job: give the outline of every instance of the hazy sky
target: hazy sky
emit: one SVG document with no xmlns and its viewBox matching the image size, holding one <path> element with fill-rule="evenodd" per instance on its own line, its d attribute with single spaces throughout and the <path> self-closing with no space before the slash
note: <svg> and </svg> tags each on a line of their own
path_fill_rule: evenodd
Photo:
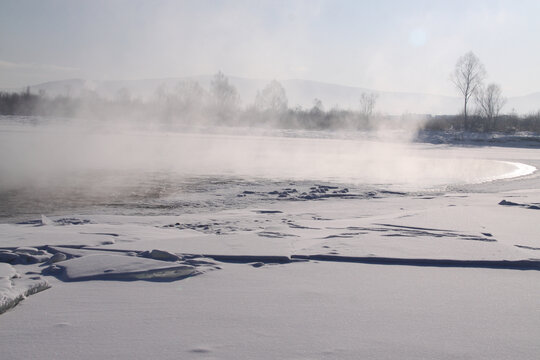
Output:
<svg viewBox="0 0 540 360">
<path fill-rule="evenodd" d="M 103 80 L 174 77 L 209 74 L 222 70 L 226 75 L 267 79 L 306 79 L 392 91 L 421 92 L 454 95 L 455 91 L 449 79 L 457 58 L 470 50 L 474 51 L 484 64 L 488 73 L 488 81 L 499 83 L 508 97 L 540 91 L 540 0 L 483 0 L 329 1 L 253 1 L 79 0 L 0 0 L 0 88 L 16 87 L 53 80 L 76 78 Z"/>
</svg>

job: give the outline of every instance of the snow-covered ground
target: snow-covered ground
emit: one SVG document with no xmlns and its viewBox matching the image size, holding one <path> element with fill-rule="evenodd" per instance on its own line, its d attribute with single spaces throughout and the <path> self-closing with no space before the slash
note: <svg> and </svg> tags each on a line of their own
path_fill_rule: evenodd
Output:
<svg viewBox="0 0 540 360">
<path fill-rule="evenodd" d="M 21 199 L 20 209 L 2 207 L 4 214 L 12 210 L 17 216 L 5 215 L 0 227 L 0 292 L 3 304 L 9 301 L 11 306 L 33 292 L 50 288 L 26 299 L 0 316 L 0 343 L 2 358 L 86 359 L 101 358 L 130 359 L 322 359 L 419 359 L 536 359 L 540 351 L 540 225 L 540 174 L 540 150 L 523 148 L 459 147 L 444 145 L 365 145 L 350 140 L 300 139 L 304 153 L 298 153 L 296 139 L 263 139 L 243 139 L 255 153 L 242 155 L 245 147 L 223 150 L 246 162 L 261 155 L 280 171 L 273 177 L 264 165 L 233 167 L 233 162 L 222 163 L 223 169 L 258 170 L 257 177 L 246 179 L 238 172 L 231 178 L 198 174 L 176 187 L 167 184 L 160 192 L 143 193 L 134 200 L 104 183 L 104 194 L 115 201 L 112 209 L 101 199 L 88 206 L 78 203 L 67 210 L 56 204 L 44 217 L 33 214 L 25 191 L 1 195 L 13 206 Z M 380 150 L 379 159 L 394 170 L 394 176 L 364 156 L 356 159 L 351 153 L 366 151 L 371 157 Z M 80 192 L 85 183 L 62 195 L 64 199 L 90 199 Z M 33 191 L 36 199 L 43 199 L 52 186 L 40 184 Z M 31 157 L 22 157 L 21 175 L 30 170 Z M 230 135 L 211 144 L 231 143 Z M 128 188 L 138 193 L 146 182 Z M 210 160 L 217 163 L 226 158 L 223 154 Z M 360 174 L 362 181 L 354 183 L 355 174 Z M 414 171 L 405 171 L 405 164 L 413 166 Z"/>
</svg>

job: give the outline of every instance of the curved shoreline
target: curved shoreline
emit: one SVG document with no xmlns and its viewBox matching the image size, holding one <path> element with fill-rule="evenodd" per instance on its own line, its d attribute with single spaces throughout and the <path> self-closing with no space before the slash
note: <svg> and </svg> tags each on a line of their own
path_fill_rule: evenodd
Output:
<svg viewBox="0 0 540 360">
<path fill-rule="evenodd" d="M 497 178 L 496 180 L 503 179 L 507 179 L 516 178 L 518 177 L 530 175 L 536 172 L 537 168 L 534 166 L 518 162 L 500 161 L 500 162 L 504 163 L 509 164 L 516 167 L 517 168 L 513 171 L 505 174 Z"/>
</svg>

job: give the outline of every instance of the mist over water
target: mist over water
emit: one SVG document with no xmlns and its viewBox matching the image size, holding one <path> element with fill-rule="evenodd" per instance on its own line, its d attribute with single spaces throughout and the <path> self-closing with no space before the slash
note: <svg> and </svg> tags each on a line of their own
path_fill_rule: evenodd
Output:
<svg viewBox="0 0 540 360">
<path fill-rule="evenodd" d="M 78 123 L 25 125 L 18 123 L 4 123 L 0 131 L 0 198 L 2 202 L 0 217 L 7 218 L 43 212 L 52 213 L 75 211 L 92 211 L 114 213 L 137 213 L 152 214 L 197 211 L 206 208 L 238 206 L 249 203 L 249 199 L 238 197 L 243 191 L 256 189 L 263 192 L 291 186 L 308 188 L 315 183 L 345 184 L 359 192 L 377 189 L 408 192 L 441 189 L 448 185 L 482 182 L 504 177 L 521 175 L 531 170 L 506 162 L 458 157 L 446 150 L 402 141 L 377 140 L 362 133 L 343 133 L 287 131 L 252 131 L 248 129 L 230 129 L 221 133 L 213 127 L 211 134 L 203 129 L 187 132 L 144 131 L 125 127 L 97 128 Z"/>
</svg>

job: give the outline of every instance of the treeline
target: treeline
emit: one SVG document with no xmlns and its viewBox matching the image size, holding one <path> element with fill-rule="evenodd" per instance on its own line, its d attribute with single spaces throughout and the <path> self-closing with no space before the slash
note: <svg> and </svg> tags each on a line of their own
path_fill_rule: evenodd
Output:
<svg viewBox="0 0 540 360">
<path fill-rule="evenodd" d="M 384 116 L 373 113 L 378 96 L 373 93 L 364 93 L 359 99 L 357 109 L 350 110 L 334 107 L 326 110 L 321 100 L 315 98 L 311 107 L 289 107 L 287 96 L 284 88 L 278 81 L 272 81 L 259 91 L 251 104 L 244 107 L 240 106 L 240 98 L 236 89 L 220 71 L 213 78 L 208 89 L 203 88 L 198 82 L 188 80 L 179 82 L 173 89 L 159 87 L 152 98 L 144 101 L 133 97 L 128 89 L 124 88 L 118 90 L 113 98 L 105 98 L 90 90 L 84 90 L 76 97 L 62 96 L 50 97 L 42 91 L 37 94 L 31 93 L 29 87 L 22 93 L 0 93 L 0 115 L 32 115 L 74 118 L 87 118 L 96 121 L 124 121 L 156 124 L 168 128 L 203 125 L 271 127 L 275 128 L 321 130 L 369 130 L 381 128 L 400 128 L 445 131 L 503 132 L 529 131 L 540 133 L 540 112 L 525 116 L 491 114 L 487 116 L 480 111 L 475 115 L 469 115 L 466 120 L 464 116 Z"/>
<path fill-rule="evenodd" d="M 274 80 L 258 92 L 253 102 L 245 107 L 240 106 L 240 98 L 236 89 L 220 71 L 213 78 L 208 89 L 203 88 L 199 83 L 191 80 L 181 81 L 173 89 L 157 88 L 152 98 L 145 101 L 132 97 L 130 91 L 125 88 L 119 89 L 113 98 L 105 98 L 90 90 L 85 90 L 77 97 L 60 96 L 54 97 L 47 96 L 43 91 L 37 94 L 32 94 L 29 89 L 21 93 L 0 93 L 0 115 L 32 115 L 77 118 L 87 118 L 95 120 L 114 121 L 150 122 L 170 128 L 197 125 L 250 126 L 321 130 L 334 129 L 355 129 L 368 130 L 374 126 L 373 109 L 375 105 L 376 94 L 364 94 L 359 101 L 359 110 L 340 109 L 336 107 L 326 110 L 321 100 L 314 99 L 313 106 L 308 108 L 299 107 L 290 108 L 284 87 L 278 82 Z"/>
<path fill-rule="evenodd" d="M 421 130 L 436 131 L 469 131 L 483 133 L 506 133 L 510 134 L 518 132 L 532 132 L 540 134 L 540 110 L 536 113 L 520 116 L 516 114 L 498 115 L 491 118 L 479 115 L 469 115 L 467 119 L 467 123 L 465 123 L 463 115 L 451 115 L 429 116 L 425 120 L 420 127 Z"/>
<path fill-rule="evenodd" d="M 19 93 L 14 93 L 0 92 L 0 115 L 31 115 L 35 114 L 39 112 L 38 107 L 39 103 L 43 101 L 42 97 L 30 93 L 29 88 L 25 92 Z"/>
<path fill-rule="evenodd" d="M 140 102 L 121 103 L 114 100 L 105 99 L 90 91 L 86 92 L 80 97 L 59 96 L 53 97 L 46 96 L 44 92 L 37 94 L 32 94 L 28 88 L 26 91 L 19 93 L 0 92 L 0 115 L 39 116 L 50 116 L 71 118 L 85 116 L 95 116 L 96 118 L 109 117 L 116 113 L 134 112 L 138 105 L 142 107 Z"/>
</svg>

